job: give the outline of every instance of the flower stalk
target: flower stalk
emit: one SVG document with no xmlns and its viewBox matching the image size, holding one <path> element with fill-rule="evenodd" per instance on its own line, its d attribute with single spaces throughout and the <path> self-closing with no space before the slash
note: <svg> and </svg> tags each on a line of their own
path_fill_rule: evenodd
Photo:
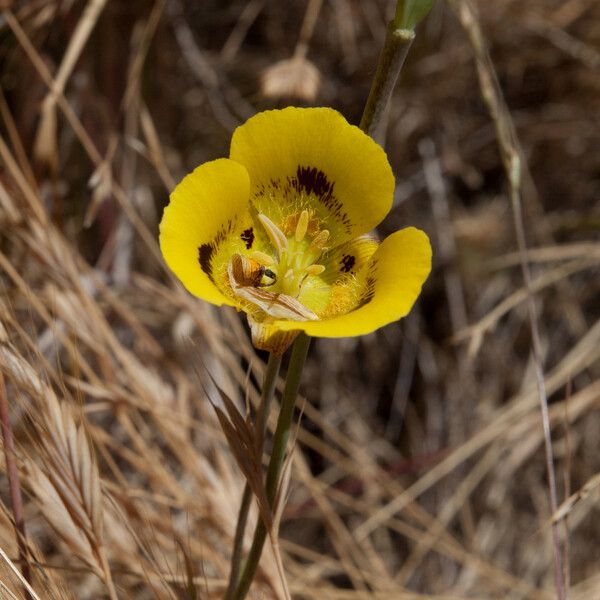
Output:
<svg viewBox="0 0 600 600">
<path fill-rule="evenodd" d="M 427 15 L 435 0 L 398 0 L 394 19 L 388 25 L 384 46 L 380 55 L 376 72 L 360 124 L 360 128 L 371 137 L 375 137 L 382 121 L 400 72 L 415 37 L 414 27 Z"/>
<path fill-rule="evenodd" d="M 276 496 L 293 418 L 295 404 L 302 373 L 309 347 L 311 338 L 302 332 L 296 339 L 293 345 L 276 429 L 273 440 L 273 447 L 266 477 L 266 496 L 272 508 Z M 257 524 L 252 545 L 238 583 L 232 595 L 230 596 L 231 600 L 243 600 L 247 593 L 253 580 L 260 558 L 267 534 L 267 527 L 261 518 Z"/>
<path fill-rule="evenodd" d="M 385 40 L 369 95 L 359 127 L 366 133 L 372 137 L 376 135 L 379 125 L 382 121 L 401 69 L 415 36 L 414 31 L 397 27 L 394 19 L 388 26 Z"/>
</svg>

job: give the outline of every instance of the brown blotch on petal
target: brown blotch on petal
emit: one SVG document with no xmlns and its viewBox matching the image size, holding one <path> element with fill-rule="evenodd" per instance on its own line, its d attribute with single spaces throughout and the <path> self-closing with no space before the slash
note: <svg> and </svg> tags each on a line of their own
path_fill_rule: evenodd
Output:
<svg viewBox="0 0 600 600">
<path fill-rule="evenodd" d="M 340 271 L 346 273 L 350 273 L 356 262 L 356 258 L 352 255 L 347 254 L 342 257 L 340 265 Z"/>
<path fill-rule="evenodd" d="M 336 219 L 344 225 L 347 231 L 351 230 L 351 222 L 349 216 L 344 210 L 342 204 L 334 193 L 334 182 L 330 181 L 325 173 L 316 167 L 298 165 L 295 177 L 289 179 L 292 187 L 298 192 L 303 192 L 309 195 L 314 194 L 318 199 L 330 212 Z"/>
<path fill-rule="evenodd" d="M 315 167 L 308 167 L 298 166 L 296 175 L 299 189 L 309 194 L 313 193 L 321 199 L 333 193 L 334 184 L 329 181 L 325 173 Z"/>
<path fill-rule="evenodd" d="M 206 243 L 201 245 L 198 249 L 198 258 L 201 269 L 205 272 L 208 277 L 213 281 L 211 260 L 215 250 L 214 244 Z"/>
<path fill-rule="evenodd" d="M 198 251 L 198 260 L 201 268 L 214 284 L 211 260 L 218 246 L 234 231 L 235 225 L 235 220 L 230 220 L 225 223 L 211 242 L 205 243 L 199 246 Z"/>
<path fill-rule="evenodd" d="M 246 249 L 250 250 L 252 247 L 255 237 L 252 226 L 251 228 L 246 229 L 242 232 L 240 236 L 241 240 L 245 243 Z"/>
</svg>

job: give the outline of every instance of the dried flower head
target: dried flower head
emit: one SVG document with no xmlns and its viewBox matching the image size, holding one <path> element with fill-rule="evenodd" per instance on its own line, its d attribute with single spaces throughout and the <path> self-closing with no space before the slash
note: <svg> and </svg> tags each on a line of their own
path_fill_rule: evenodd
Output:
<svg viewBox="0 0 600 600">
<path fill-rule="evenodd" d="M 279 98 L 295 98 L 309 102 L 313 102 L 317 96 L 320 86 L 321 79 L 320 72 L 314 64 L 302 56 L 299 56 L 277 62 L 265 70 L 261 79 L 261 85 L 263 94 L 268 97 Z"/>
</svg>

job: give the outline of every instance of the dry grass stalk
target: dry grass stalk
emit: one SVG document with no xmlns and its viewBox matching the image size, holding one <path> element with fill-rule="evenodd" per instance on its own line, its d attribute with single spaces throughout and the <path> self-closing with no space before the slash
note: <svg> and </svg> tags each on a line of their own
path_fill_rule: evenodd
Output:
<svg viewBox="0 0 600 600">
<path fill-rule="evenodd" d="M 144 241 L 148 248 L 155 256 L 159 264 L 163 265 L 155 237 L 150 234 L 146 225 L 133 208 L 130 200 L 119 185 L 111 180 L 111 189 L 114 196 L 131 222 L 136 231 Z M 24 49 L 38 73 L 50 90 L 54 88 L 54 81 L 46 66 L 25 32 L 11 12 L 7 10 L 3 14 L 9 26 Z M 88 155 L 97 167 L 101 165 L 103 160 L 94 143 L 64 95 L 61 93 L 57 95 L 57 102 Z M 12 166 L 17 164 L 10 159 L 10 153 L 3 153 L 4 147 L 0 137 L 0 154 L 8 156 Z M 35 215 L 41 220 L 46 217 L 43 211 Z"/>
<path fill-rule="evenodd" d="M 500 435 L 509 431 L 524 415 L 535 407 L 537 398 L 533 392 L 528 391 L 516 397 L 491 420 L 489 425 L 480 431 L 432 469 L 402 494 L 375 513 L 354 532 L 359 538 L 365 536 L 405 506 L 413 499 L 428 489 L 458 465 Z M 594 346 L 600 341 L 600 321 L 598 321 L 588 334 L 563 360 L 554 370 L 547 375 L 545 385 L 550 394 L 565 384 L 574 373 L 578 373 L 587 368 L 600 358 L 600 349 Z"/>
<path fill-rule="evenodd" d="M 96 462 L 89 444 L 84 426 L 76 424 L 72 409 L 57 399 L 49 388 L 44 396 L 45 401 L 35 422 L 37 437 L 36 444 L 39 459 L 27 461 L 27 481 L 37 499 L 40 511 L 65 543 L 71 547 L 75 555 L 86 563 L 104 583 L 112 600 L 117 598 L 103 540 L 103 514 L 101 484 Z"/>
<path fill-rule="evenodd" d="M 46 163 L 56 169 L 58 165 L 57 128 L 56 103 L 57 96 L 63 93 L 78 59 L 106 3 L 106 0 L 89 0 L 83 15 L 78 21 L 77 26 L 71 37 L 55 79 L 53 88 L 42 102 L 41 119 L 34 144 L 34 156 L 41 162 Z"/>
<path fill-rule="evenodd" d="M 587 498 L 600 484 L 600 474 L 593 477 L 579 490 L 573 494 L 562 503 L 556 513 L 552 517 L 552 522 L 555 523 L 559 522 L 565 519 L 578 503 Z"/>
<path fill-rule="evenodd" d="M 29 583 L 23 576 L 16 565 L 10 559 L 6 554 L 0 546 L 0 556 L 4 562 L 12 571 L 19 580 L 25 589 L 27 594 L 35 600 L 41 600 Z M 7 587 L 3 584 L 4 592 L 10 594 L 14 597 L 17 598 Z"/>
<path fill-rule="evenodd" d="M 521 195 L 523 154 L 510 113 L 504 102 L 494 67 L 488 53 L 474 9 L 468 0 L 461 0 L 454 5 L 463 26 L 467 32 L 474 52 L 482 94 L 494 123 L 509 188 L 519 252 L 521 257 L 521 267 L 527 295 L 527 305 L 530 325 L 533 357 L 545 439 L 545 449 L 551 514 L 558 510 L 557 490 L 552 441 L 548 410 L 548 398 L 545 383 L 541 344 L 537 313 L 532 287 L 531 275 L 527 252 Z M 569 556 L 562 556 L 566 549 L 561 542 L 558 526 L 553 522 L 552 528 L 554 551 L 554 568 L 556 590 L 559 600 L 566 600 L 567 596 L 564 561 L 569 565 Z"/>
<path fill-rule="evenodd" d="M 262 470 L 262 454 L 257 456 L 256 445 L 256 433 L 252 424 L 248 418 L 244 419 L 233 401 L 215 384 L 221 400 L 225 408 L 225 412 L 213 402 L 212 404 L 224 434 L 240 468 L 256 499 L 261 517 L 269 530 L 273 527 L 273 519 L 268 501 L 265 493 Z"/>
<path fill-rule="evenodd" d="M 0 113 L 4 122 L 9 135 L 10 140 L 20 167 L 26 175 L 31 185 L 35 187 L 35 178 L 31 164 L 29 162 L 25 148 L 13 116 L 7 103 L 4 93 L 0 89 Z"/>
<path fill-rule="evenodd" d="M 23 576 L 27 582 L 31 582 L 31 576 L 24 517 L 23 512 L 23 502 L 16 459 L 14 439 L 10 418 L 7 392 L 2 371 L 0 369 L 0 415 L 5 464 L 9 485 L 11 508 L 14 521 L 15 533 L 17 541 L 19 559 Z M 30 600 L 31 596 L 25 587 L 25 597 Z"/>
</svg>

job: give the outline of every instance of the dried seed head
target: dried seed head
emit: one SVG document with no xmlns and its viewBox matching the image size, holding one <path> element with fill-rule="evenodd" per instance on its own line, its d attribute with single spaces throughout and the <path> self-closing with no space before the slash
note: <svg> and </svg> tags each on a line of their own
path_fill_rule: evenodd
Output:
<svg viewBox="0 0 600 600">
<path fill-rule="evenodd" d="M 321 79 L 320 73 L 313 63 L 302 57 L 297 57 L 275 63 L 264 72 L 261 83 L 263 94 L 268 97 L 281 98 L 298 98 L 310 102 L 314 101 L 319 91 Z"/>
</svg>

